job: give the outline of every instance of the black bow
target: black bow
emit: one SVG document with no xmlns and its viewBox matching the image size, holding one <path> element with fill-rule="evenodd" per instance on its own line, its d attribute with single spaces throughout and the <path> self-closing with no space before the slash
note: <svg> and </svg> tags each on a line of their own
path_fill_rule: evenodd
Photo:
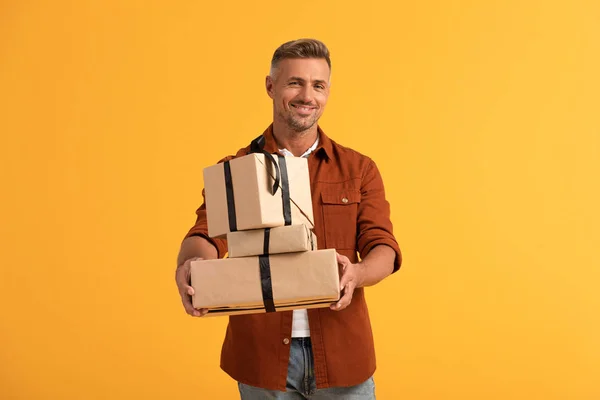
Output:
<svg viewBox="0 0 600 400">
<path fill-rule="evenodd" d="M 250 154 L 255 153 L 260 153 L 265 155 L 265 159 L 270 162 L 275 170 L 275 180 L 272 189 L 272 195 L 275 195 L 280 184 L 280 168 L 272 154 L 264 150 L 264 136 L 262 135 L 252 141 L 250 147 Z"/>
</svg>

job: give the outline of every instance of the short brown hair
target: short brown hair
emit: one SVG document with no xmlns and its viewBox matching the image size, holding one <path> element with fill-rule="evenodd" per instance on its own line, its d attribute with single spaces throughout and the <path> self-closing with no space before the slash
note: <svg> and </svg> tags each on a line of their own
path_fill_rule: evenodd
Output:
<svg viewBox="0 0 600 400">
<path fill-rule="evenodd" d="M 325 44 L 318 40 L 314 39 L 298 39 L 287 42 L 278 47 L 274 53 L 271 62 L 271 69 L 276 68 L 279 62 L 284 59 L 303 58 L 310 58 L 325 59 L 331 71 L 330 53 Z"/>
</svg>

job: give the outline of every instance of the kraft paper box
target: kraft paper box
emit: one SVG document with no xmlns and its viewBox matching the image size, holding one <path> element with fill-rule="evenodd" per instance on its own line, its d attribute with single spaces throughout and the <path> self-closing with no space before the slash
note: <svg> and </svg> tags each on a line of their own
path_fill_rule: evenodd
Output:
<svg viewBox="0 0 600 400">
<path fill-rule="evenodd" d="M 307 159 L 299 157 L 281 157 L 285 168 L 280 167 L 280 157 L 274 156 L 277 167 L 273 166 L 263 153 L 254 153 L 208 167 L 204 169 L 205 200 L 207 214 L 208 236 L 213 237 L 222 237 L 230 231 L 236 231 L 275 227 L 285 225 L 284 214 L 284 203 L 289 206 L 291 224 L 304 224 L 312 228 L 314 224 L 308 167 Z M 289 202 L 284 202 L 282 196 L 286 180 L 289 185 Z M 273 187 L 277 174 L 277 170 L 281 171 L 280 182 L 273 195 Z M 236 229 L 231 229 L 232 222 Z"/>
<path fill-rule="evenodd" d="M 266 229 L 231 232 L 227 234 L 228 252 L 228 256 L 232 258 L 262 255 L 267 249 L 267 254 L 277 254 L 317 250 L 316 237 L 308 226 L 304 225 L 291 225 L 268 229 L 267 237 L 265 234 Z M 269 246 L 265 250 L 265 241 Z"/>
<path fill-rule="evenodd" d="M 260 262 L 259 257 L 244 257 L 210 260 L 200 260 L 191 262 L 191 283 L 195 292 L 192 298 L 193 306 L 198 309 L 203 308 L 209 309 L 208 315 L 228 315 L 266 312 L 261 279 Z M 327 307 L 338 300 L 340 296 L 338 264 L 335 249 L 322 250 L 272 255 L 268 256 L 270 268 L 272 293 L 273 301 L 276 311 L 323 307 Z"/>
</svg>

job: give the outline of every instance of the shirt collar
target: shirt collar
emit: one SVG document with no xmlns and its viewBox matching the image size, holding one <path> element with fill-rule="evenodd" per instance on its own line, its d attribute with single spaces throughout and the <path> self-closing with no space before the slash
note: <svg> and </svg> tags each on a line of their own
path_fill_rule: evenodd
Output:
<svg viewBox="0 0 600 400">
<path fill-rule="evenodd" d="M 315 143 L 300 156 L 305 158 L 307 157 L 316 149 L 319 142 L 319 136 L 317 136 Z M 280 152 L 285 156 L 295 156 L 290 151 L 285 148 L 283 149 L 279 149 L 279 153 Z"/>
<path fill-rule="evenodd" d="M 332 142 L 318 125 L 318 134 L 316 142 L 301 156 L 306 157 L 313 152 L 317 154 L 323 153 L 327 158 L 331 158 L 332 154 Z M 273 134 L 273 125 L 271 124 L 263 133 L 265 140 L 264 150 L 268 151 L 270 153 L 280 153 L 283 155 L 288 155 L 283 151 L 287 149 L 280 150 L 278 147 Z"/>
</svg>

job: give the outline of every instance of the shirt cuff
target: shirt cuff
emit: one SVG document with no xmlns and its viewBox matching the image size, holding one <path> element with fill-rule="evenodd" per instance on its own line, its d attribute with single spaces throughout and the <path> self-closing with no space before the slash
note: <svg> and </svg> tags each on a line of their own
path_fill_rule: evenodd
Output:
<svg viewBox="0 0 600 400">
<path fill-rule="evenodd" d="M 226 239 L 210 238 L 205 230 L 198 226 L 194 226 L 185 236 L 184 239 L 194 236 L 199 236 L 205 239 L 210 243 L 216 248 L 218 254 L 218 258 L 222 258 L 228 253 L 228 248 Z"/>
<path fill-rule="evenodd" d="M 362 260 L 366 257 L 373 248 L 379 245 L 386 245 L 394 250 L 396 254 L 394 262 L 394 267 L 392 273 L 394 273 L 400 269 L 402 261 L 402 256 L 401 251 L 398 244 L 395 240 L 391 239 L 383 238 L 379 238 L 369 242 L 360 252 Z"/>
</svg>

